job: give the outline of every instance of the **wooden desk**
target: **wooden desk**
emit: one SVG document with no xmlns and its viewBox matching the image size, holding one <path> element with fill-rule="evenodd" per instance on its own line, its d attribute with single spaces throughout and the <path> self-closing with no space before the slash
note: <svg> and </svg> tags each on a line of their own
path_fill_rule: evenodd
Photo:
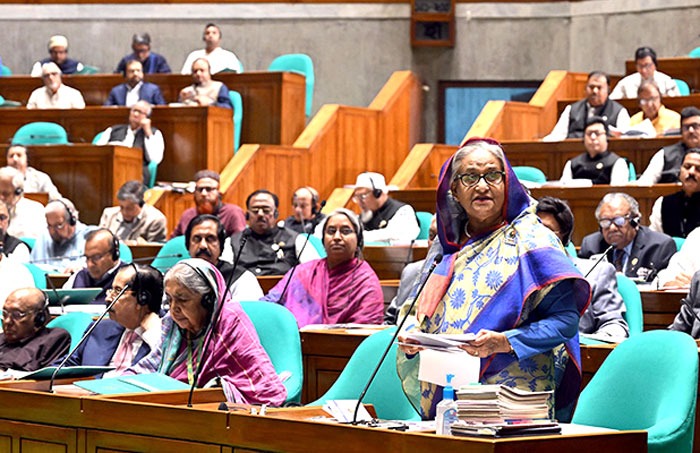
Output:
<svg viewBox="0 0 700 453">
<path fill-rule="evenodd" d="M 667 58 L 657 58 L 657 70 L 666 74 L 673 78 L 681 79 L 687 82 L 692 92 L 700 90 L 700 59 L 696 58 L 682 57 L 671 57 Z M 636 72 L 636 64 L 635 60 L 626 60 L 625 67 L 626 74 L 631 74 Z"/>
<path fill-rule="evenodd" d="M 488 453 L 508 453 L 531 451 L 559 453 L 563 451 L 578 453 L 603 452 L 638 452 L 646 449 L 646 433 L 642 431 L 628 432 L 610 432 L 582 435 L 560 435 L 498 439 L 457 438 L 423 433 L 409 433 L 347 425 L 338 425 L 306 420 L 296 420 L 294 416 L 285 417 L 283 412 L 268 417 L 206 409 L 210 404 L 188 408 L 182 405 L 183 398 L 175 393 L 174 404 L 162 397 L 160 403 L 144 402 L 137 396 L 131 400 L 65 396 L 22 390 L 1 389 L 0 393 L 3 403 L 0 409 L 0 448 L 4 451 L 68 451 L 78 453 L 104 451 L 131 451 L 170 452 L 175 451 L 231 453 L 233 448 L 240 450 L 299 452 L 317 451 L 378 452 L 439 451 L 447 453 L 468 451 Z"/>
<path fill-rule="evenodd" d="M 243 103 L 243 119 L 241 135 L 241 143 L 251 143 L 291 145 L 305 127 L 305 78 L 301 74 L 286 72 L 247 72 L 240 74 L 228 73 L 216 74 L 213 78 L 226 84 L 228 88 L 237 91 L 241 94 Z M 123 76 L 115 74 L 98 74 L 96 75 L 67 75 L 63 77 L 64 84 L 80 90 L 89 106 L 102 106 L 107 99 L 110 90 L 115 86 L 124 82 Z M 25 76 L 3 77 L 0 87 L 0 94 L 7 99 L 26 102 L 34 89 L 42 85 L 41 79 Z M 176 74 L 146 74 L 145 80 L 159 85 L 166 102 L 176 102 L 179 90 L 192 83 L 191 76 Z M 107 125 L 125 123 L 127 116 L 123 115 L 119 123 L 112 123 Z M 154 125 L 160 128 L 159 123 L 154 119 Z M 91 141 L 96 131 L 86 141 Z"/>
<path fill-rule="evenodd" d="M 190 181 L 196 171 L 205 168 L 221 171 L 233 155 L 233 127 L 231 110 L 217 107 L 154 107 L 152 115 L 153 124 L 162 132 L 165 143 L 164 158 L 158 168 L 157 180 L 172 181 Z M 89 107 L 85 109 L 59 110 L 61 109 L 31 110 L 20 108 L 3 109 L 3 113 L 0 117 L 0 142 L 9 142 L 17 129 L 24 124 L 36 121 L 44 121 L 60 123 L 66 130 L 70 141 L 76 144 L 90 144 L 97 133 L 113 125 L 127 123 L 129 109 L 125 107 Z"/>
<path fill-rule="evenodd" d="M 642 290 L 640 293 L 642 298 L 642 302 L 644 317 L 644 330 L 665 329 L 672 324 L 675 317 L 680 312 L 680 301 L 687 295 L 687 291 L 683 292 L 675 291 L 652 291 Z"/>
</svg>

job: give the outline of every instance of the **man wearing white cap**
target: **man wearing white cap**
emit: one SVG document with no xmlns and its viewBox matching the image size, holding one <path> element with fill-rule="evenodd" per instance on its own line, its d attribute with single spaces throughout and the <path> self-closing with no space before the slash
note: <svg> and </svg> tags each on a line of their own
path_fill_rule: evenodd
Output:
<svg viewBox="0 0 700 453">
<path fill-rule="evenodd" d="M 365 172 L 357 176 L 356 183 L 350 188 L 354 188 L 353 201 L 359 205 L 362 211 L 361 218 L 365 229 L 364 236 L 365 242 L 378 242 L 382 241 L 403 242 L 410 242 L 418 236 L 420 229 L 415 211 L 411 206 L 388 197 L 388 187 L 382 174 L 371 172 Z"/>
<path fill-rule="evenodd" d="M 80 72 L 83 68 L 83 64 L 75 60 L 68 58 L 68 42 L 66 37 L 61 35 L 55 35 L 50 38 L 48 46 L 50 57 L 36 62 L 33 66 L 31 72 L 31 76 L 36 77 L 42 76 L 42 64 L 53 62 L 58 66 L 63 74 L 72 74 Z"/>
<path fill-rule="evenodd" d="M 36 89 L 32 92 L 26 106 L 29 109 L 58 109 L 85 108 L 85 102 L 81 93 L 76 89 L 63 84 L 61 70 L 55 63 L 50 62 L 42 65 L 42 78 L 44 86 Z"/>
</svg>

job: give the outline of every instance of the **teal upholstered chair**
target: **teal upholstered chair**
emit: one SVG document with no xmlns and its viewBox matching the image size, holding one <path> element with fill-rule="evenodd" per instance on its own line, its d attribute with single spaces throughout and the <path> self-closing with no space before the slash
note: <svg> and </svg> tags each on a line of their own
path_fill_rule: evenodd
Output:
<svg viewBox="0 0 700 453">
<path fill-rule="evenodd" d="M 173 238 L 166 242 L 160 250 L 151 265 L 156 268 L 163 273 L 164 273 L 181 260 L 189 258 L 189 252 L 185 244 L 185 239 L 184 234 Z"/>
<path fill-rule="evenodd" d="M 76 74 L 81 75 L 91 75 L 99 73 L 99 68 L 94 66 L 87 65 L 83 65 L 83 67 L 80 71 L 76 72 Z"/>
<path fill-rule="evenodd" d="M 249 302 L 241 302 L 242 307 L 251 320 L 255 327 L 263 347 L 269 356 L 277 374 L 284 378 L 283 383 L 287 391 L 287 402 L 300 402 L 303 380 L 303 366 L 300 337 L 296 318 L 287 308 L 272 302 L 251 301 Z"/>
<path fill-rule="evenodd" d="M 28 269 L 32 275 L 34 281 L 35 287 L 42 290 L 47 288 L 47 283 L 46 278 L 47 280 L 46 272 L 36 265 L 31 263 L 23 263 Z"/>
<path fill-rule="evenodd" d="M 30 251 L 32 250 L 35 244 L 36 240 L 36 238 L 26 237 L 23 236 L 23 237 L 18 238 L 23 242 L 29 247 Z"/>
<path fill-rule="evenodd" d="M 122 241 L 119 241 L 120 260 L 126 263 L 132 263 L 133 259 L 133 256 L 130 247 Z"/>
<path fill-rule="evenodd" d="M 427 240 L 429 237 L 429 230 L 431 222 L 432 222 L 433 214 L 429 212 L 421 211 L 417 211 L 416 216 L 418 220 L 420 228 L 420 231 L 416 239 L 421 240 Z"/>
<path fill-rule="evenodd" d="M 575 258 L 578 256 L 577 253 L 576 249 L 572 241 L 568 241 L 570 242 L 565 246 L 565 248 L 570 257 Z"/>
<path fill-rule="evenodd" d="M 305 235 L 309 237 L 308 243 L 306 247 L 312 246 L 319 258 L 327 258 L 327 253 L 323 244 L 323 240 L 318 237 L 311 234 L 306 233 Z"/>
<path fill-rule="evenodd" d="M 0 76 L 11 76 L 12 74 L 12 72 L 9 67 L 8 67 L 4 65 L 0 64 Z"/>
<path fill-rule="evenodd" d="M 617 277 L 618 290 L 624 302 L 626 311 L 624 317 L 629 327 L 629 332 L 630 336 L 642 333 L 644 323 L 641 296 L 636 284 L 628 277 L 618 272 Z"/>
<path fill-rule="evenodd" d="M 92 321 L 92 314 L 81 312 L 71 312 L 59 316 L 50 321 L 47 325 L 47 327 L 54 328 L 63 328 L 71 335 L 71 348 L 75 347 L 81 338 L 87 328 Z"/>
<path fill-rule="evenodd" d="M 689 52 L 688 56 L 692 58 L 700 58 L 700 47 L 697 47 L 695 48 Z"/>
<path fill-rule="evenodd" d="M 673 239 L 676 245 L 677 251 L 680 251 L 685 241 L 685 238 L 682 237 L 678 237 L 674 236 Z"/>
<path fill-rule="evenodd" d="M 12 144 L 31 145 L 54 144 L 69 144 L 66 130 L 60 124 L 49 122 L 33 122 L 21 126 L 15 133 L 12 139 Z"/>
<path fill-rule="evenodd" d="M 1 96 L 0 97 L 0 108 L 13 107 L 18 107 L 22 105 L 20 102 L 8 100 Z"/>
<path fill-rule="evenodd" d="M 681 95 L 684 96 L 690 95 L 690 89 L 688 84 L 684 80 L 673 78 L 675 79 L 673 79 L 677 86 Z"/>
<path fill-rule="evenodd" d="M 633 162 L 632 161 L 628 161 L 629 179 L 630 183 L 637 180 L 637 176 L 636 169 Z"/>
<path fill-rule="evenodd" d="M 315 82 L 314 67 L 312 59 L 307 54 L 286 54 L 277 57 L 271 62 L 268 68 L 269 71 L 293 71 L 298 72 L 304 75 L 306 79 L 306 88 L 305 111 L 307 117 L 311 116 L 312 110 L 312 106 L 313 94 Z"/>
<path fill-rule="evenodd" d="M 544 173 L 538 168 L 530 166 L 514 166 L 513 169 L 518 179 L 522 181 L 526 181 L 536 183 L 544 183 L 547 181 Z"/>
<path fill-rule="evenodd" d="M 93 145 L 97 144 L 98 142 L 101 138 L 104 133 L 104 131 L 101 131 L 96 134 L 93 139 L 92 142 Z"/>
<path fill-rule="evenodd" d="M 234 137 L 234 154 L 239 149 L 240 145 L 242 126 L 243 109 L 242 104 L 242 98 L 239 92 L 233 90 L 229 90 L 229 95 L 233 108 Z"/>
<path fill-rule="evenodd" d="M 692 451 L 698 381 L 698 350 L 695 341 L 687 334 L 673 331 L 655 330 L 636 335 L 621 343 L 613 350 L 581 394 L 573 418 L 572 423 L 624 430 L 646 430 L 648 434 L 648 452 L 660 452 L 679 453 Z"/>
<path fill-rule="evenodd" d="M 323 405 L 327 400 L 346 399 L 358 399 L 369 379 L 383 352 L 395 331 L 396 327 L 392 326 L 369 336 L 360 344 L 336 381 L 322 397 L 308 405 Z M 396 358 L 397 344 L 394 343 L 379 370 L 362 403 L 373 404 L 380 419 L 411 420 L 420 420 L 419 415 L 413 407 L 404 393 L 396 369 Z"/>
</svg>

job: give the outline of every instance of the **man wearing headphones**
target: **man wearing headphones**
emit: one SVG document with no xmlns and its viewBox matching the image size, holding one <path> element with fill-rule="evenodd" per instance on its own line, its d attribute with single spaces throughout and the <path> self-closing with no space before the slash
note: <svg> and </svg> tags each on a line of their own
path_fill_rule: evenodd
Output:
<svg viewBox="0 0 700 453">
<path fill-rule="evenodd" d="M 153 206 L 145 203 L 144 197 L 145 187 L 141 181 L 132 180 L 125 183 L 120 187 L 117 193 L 118 206 L 105 208 L 102 214 L 99 226 L 108 229 L 126 244 L 148 242 L 166 242 L 166 219 L 163 213 Z"/>
<path fill-rule="evenodd" d="M 9 209 L 10 223 L 7 232 L 16 237 L 38 238 L 45 230 L 46 223 L 44 213 L 44 207 L 41 203 L 28 199 L 23 196 L 24 190 L 24 178 L 19 170 L 9 166 L 0 168 L 0 201 L 6 203 Z"/>
<path fill-rule="evenodd" d="M 128 119 L 128 124 L 115 125 L 108 128 L 103 132 L 96 144 L 101 145 L 111 144 L 137 148 L 143 150 L 143 165 L 142 169 L 143 177 L 143 183 L 147 186 L 150 182 L 150 172 L 147 165 L 151 162 L 158 164 L 162 161 L 164 150 L 164 140 L 161 132 L 151 124 L 151 119 L 152 108 L 151 104 L 144 100 L 140 100 L 131 107 Z"/>
<path fill-rule="evenodd" d="M 127 368 L 134 365 L 151 352 L 157 350 L 161 343 L 161 320 L 159 316 L 163 294 L 163 278 L 159 271 L 148 265 L 127 265 L 119 270 L 107 295 L 106 303 L 110 304 L 125 287 L 129 286 L 109 312 L 110 319 L 103 320 L 86 340 L 67 361 L 67 366 L 114 366 L 115 370 L 107 374 L 119 374 Z"/>
<path fill-rule="evenodd" d="M 204 214 L 196 217 L 190 222 L 185 233 L 185 242 L 191 258 L 200 258 L 214 265 L 221 273 L 225 281 L 230 284 L 229 291 L 233 300 L 240 301 L 258 300 L 263 296 L 263 292 L 255 276 L 249 271 L 240 265 L 235 269 L 231 263 L 220 259 L 221 254 L 227 235 L 219 217 L 209 214 Z"/>
<path fill-rule="evenodd" d="M 63 198 L 50 201 L 44 208 L 47 230 L 38 237 L 32 250 L 31 261 L 44 269 L 65 272 L 77 271 L 83 268 L 84 263 L 83 256 L 85 245 L 85 235 L 95 227 L 90 227 L 79 221 L 79 214 L 74 205 L 70 200 Z"/>
<path fill-rule="evenodd" d="M 285 226 L 299 233 L 306 233 L 313 234 L 316 227 L 322 223 L 326 216 L 320 212 L 321 206 L 319 200 L 319 194 L 313 187 L 305 186 L 296 190 L 292 199 L 292 203 L 294 214 L 285 220 Z"/>
<path fill-rule="evenodd" d="M 94 298 L 93 303 L 104 304 L 106 299 L 106 292 L 111 287 L 118 269 L 127 265 L 120 260 L 119 241 L 110 230 L 101 228 L 89 231 L 85 236 L 85 251 L 86 267 L 71 275 L 64 285 L 63 289 L 94 288 L 102 288 L 101 292 Z"/>
<path fill-rule="evenodd" d="M 393 199 L 388 196 L 389 189 L 382 174 L 371 172 L 358 174 L 355 185 L 349 187 L 354 189 L 353 200 L 362 210 L 360 217 L 365 228 L 364 239 L 366 243 L 383 241 L 401 242 L 408 243 L 416 239 L 421 230 L 414 210 L 411 206 Z"/>
<path fill-rule="evenodd" d="M 35 288 L 22 288 L 14 291 L 9 295 L 2 310 L 3 331 L 0 335 L 0 369 L 11 369 L 25 371 L 35 371 L 48 365 L 68 351 L 72 339 L 66 330 L 59 328 L 47 328 L 46 325 L 50 319 L 48 308 L 48 298 L 43 292 Z"/>
<path fill-rule="evenodd" d="M 14 144 L 8 147 L 6 157 L 7 161 L 7 165 L 15 168 L 23 175 L 24 181 L 23 190 L 30 193 L 41 192 L 48 193 L 49 199 L 53 199 L 62 197 L 60 193 L 48 174 L 29 166 L 29 153 L 27 147 L 18 144 Z"/>
<path fill-rule="evenodd" d="M 625 193 L 618 192 L 605 195 L 594 212 L 600 228 L 599 232 L 593 233 L 584 237 L 579 254 L 582 259 L 607 252 L 607 260 L 615 266 L 617 272 L 623 272 L 626 276 L 643 281 L 651 281 L 659 271 L 666 268 L 671 257 L 676 252 L 676 245 L 672 238 L 665 234 L 652 231 L 649 227 L 640 225 L 641 215 L 638 202 L 632 197 Z"/>
<path fill-rule="evenodd" d="M 610 99 L 638 98 L 638 89 L 642 81 L 647 80 L 654 80 L 663 96 L 680 96 L 680 92 L 674 80 L 669 76 L 656 70 L 657 62 L 656 52 L 651 47 L 640 47 L 635 52 L 635 60 L 637 72 L 629 75 L 620 80 L 616 85 L 610 95 Z"/>
</svg>

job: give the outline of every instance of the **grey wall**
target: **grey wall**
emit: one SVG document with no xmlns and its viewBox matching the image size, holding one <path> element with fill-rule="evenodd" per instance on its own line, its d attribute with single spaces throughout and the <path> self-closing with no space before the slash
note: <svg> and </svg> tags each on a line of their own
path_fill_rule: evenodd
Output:
<svg viewBox="0 0 700 453">
<path fill-rule="evenodd" d="M 437 80 L 500 80 L 543 79 L 551 68 L 586 72 L 599 68 L 614 73 L 623 73 L 625 60 L 631 58 L 635 48 L 642 44 L 654 47 L 660 56 L 680 55 L 699 45 L 700 8 L 695 0 L 617 0 L 540 4 L 465 3 L 457 5 L 457 43 L 453 49 L 411 48 L 409 40 L 409 6 L 405 4 L 253 4 L 167 5 L 0 5 L 0 57 L 16 73 L 28 72 L 34 61 L 47 55 L 46 42 L 51 34 L 65 34 L 69 39 L 71 56 L 110 72 L 122 56 L 130 51 L 131 34 L 148 30 L 153 38 L 153 51 L 164 54 L 175 71 L 179 71 L 188 52 L 201 46 L 201 33 L 205 22 L 214 21 L 223 28 L 224 47 L 234 50 L 247 70 L 264 70 L 274 57 L 282 53 L 303 52 L 313 57 L 316 73 L 314 111 L 327 102 L 366 107 L 394 70 L 410 69 L 419 74 L 429 89 L 425 97 L 424 141 L 436 141 Z"/>
</svg>

